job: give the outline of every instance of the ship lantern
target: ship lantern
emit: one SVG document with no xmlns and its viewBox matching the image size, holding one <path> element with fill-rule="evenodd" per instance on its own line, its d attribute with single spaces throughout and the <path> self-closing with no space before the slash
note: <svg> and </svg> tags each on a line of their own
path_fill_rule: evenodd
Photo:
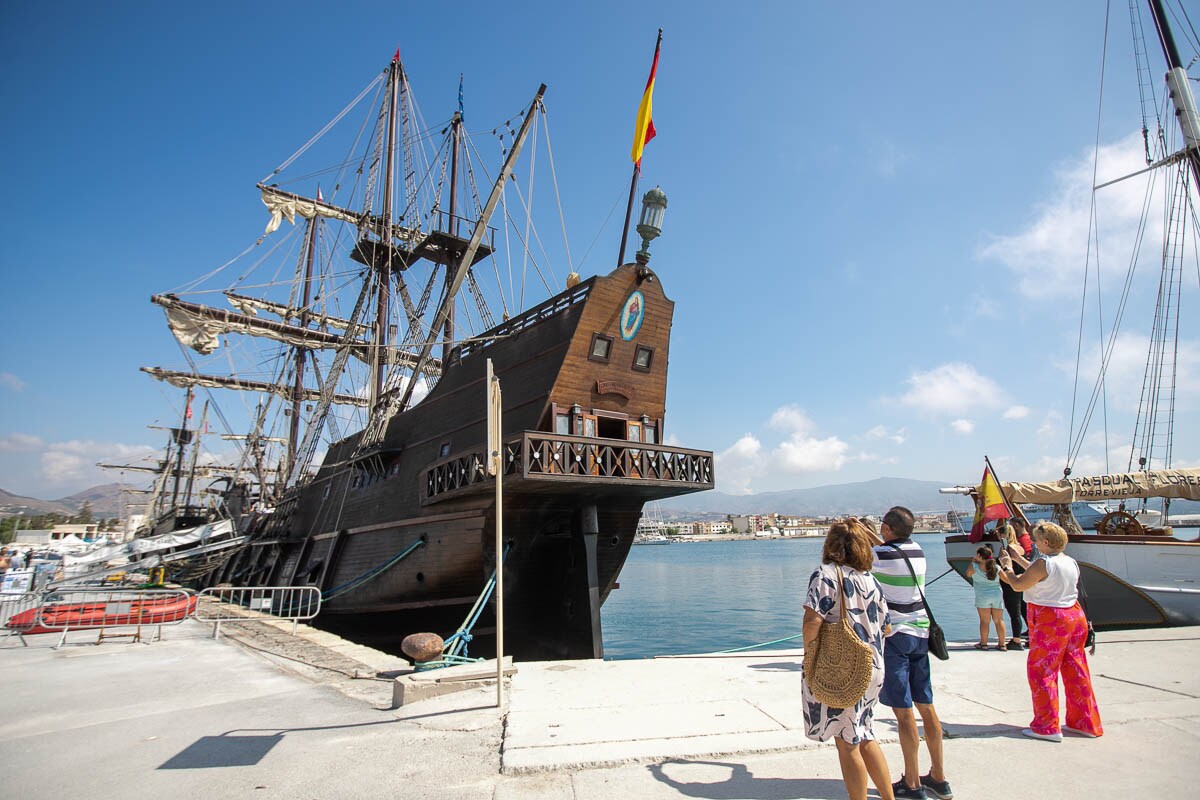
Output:
<svg viewBox="0 0 1200 800">
<path fill-rule="evenodd" d="M 651 241 L 661 235 L 663 219 L 667 205 L 667 199 L 665 194 L 657 185 L 643 196 L 641 213 L 636 229 L 638 233 L 642 238 L 642 247 L 636 254 L 638 262 L 644 264 L 649 260 L 649 245 Z"/>
</svg>

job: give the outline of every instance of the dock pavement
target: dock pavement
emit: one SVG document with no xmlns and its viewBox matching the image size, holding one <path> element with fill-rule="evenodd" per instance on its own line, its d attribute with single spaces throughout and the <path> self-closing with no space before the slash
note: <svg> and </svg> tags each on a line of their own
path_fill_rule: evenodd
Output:
<svg viewBox="0 0 1200 800">
<path fill-rule="evenodd" d="M 834 747 L 804 738 L 800 699 L 800 653 L 781 651 L 639 660 L 518 663 L 501 713 L 493 684 L 391 708 L 393 676 L 404 668 L 396 659 L 302 627 L 300 637 L 279 626 L 223 626 L 221 638 L 213 640 L 211 627 L 190 620 L 163 630 L 163 640 L 136 644 L 77 631 L 59 649 L 57 634 L 0 640 L 0 788 L 10 798 L 287 798 L 476 798 L 552 800 L 695 797 L 716 800 L 845 797 Z M 1093 741 L 1069 735 L 1059 744 L 1022 738 L 1031 716 L 1022 652 L 974 651 L 967 642 L 956 645 L 948 662 L 934 662 L 935 703 L 945 727 L 947 774 L 957 798 L 1200 797 L 1189 767 L 1200 747 L 1200 627 L 1103 633 L 1091 666 L 1106 735 Z M 893 717 L 880 705 L 874 727 L 896 780 L 902 761 Z"/>
</svg>

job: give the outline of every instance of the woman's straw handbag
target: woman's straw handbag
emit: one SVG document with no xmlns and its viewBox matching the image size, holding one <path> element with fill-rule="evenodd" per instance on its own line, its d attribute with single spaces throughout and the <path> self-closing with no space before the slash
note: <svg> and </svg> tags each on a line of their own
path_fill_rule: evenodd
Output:
<svg viewBox="0 0 1200 800">
<path fill-rule="evenodd" d="M 831 623 L 823 620 L 815 647 L 806 647 L 803 660 L 803 675 L 814 698 L 829 707 L 842 709 L 852 707 L 863 698 L 870 684 L 873 665 L 873 648 L 857 636 L 846 617 L 843 578 L 839 565 L 838 570 L 838 593 L 842 607 L 839 621 Z"/>
</svg>

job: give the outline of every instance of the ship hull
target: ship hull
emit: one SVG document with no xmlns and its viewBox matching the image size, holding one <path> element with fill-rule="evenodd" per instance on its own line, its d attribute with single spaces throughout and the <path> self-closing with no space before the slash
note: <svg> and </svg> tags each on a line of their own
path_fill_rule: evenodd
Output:
<svg viewBox="0 0 1200 800">
<path fill-rule="evenodd" d="M 1089 615 L 1098 628 L 1132 628 L 1200 625 L 1200 549 L 1200 542 L 1187 542 L 1164 536 L 1146 536 L 1128 537 L 1085 534 L 1070 536 L 1067 551 L 1080 564 L 1084 587 L 1088 596 Z M 964 536 L 950 536 L 945 540 L 948 563 L 965 579 L 965 571 L 979 544 L 972 543 Z"/>
</svg>

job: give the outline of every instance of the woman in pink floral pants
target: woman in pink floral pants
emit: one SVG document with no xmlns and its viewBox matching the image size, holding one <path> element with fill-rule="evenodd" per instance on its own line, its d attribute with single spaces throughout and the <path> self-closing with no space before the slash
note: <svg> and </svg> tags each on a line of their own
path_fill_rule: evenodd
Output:
<svg viewBox="0 0 1200 800">
<path fill-rule="evenodd" d="M 1031 563 L 1010 549 L 1000 554 L 1001 580 L 1024 594 L 1028 608 L 1029 644 L 1027 675 L 1032 695 L 1034 715 L 1030 728 L 1021 731 L 1026 737 L 1061 742 L 1063 729 L 1091 739 L 1102 735 L 1103 730 L 1091 681 L 1084 644 L 1087 636 L 1087 619 L 1078 602 L 1079 567 L 1075 560 L 1064 554 L 1068 537 L 1061 527 L 1052 523 L 1039 523 L 1031 533 L 1041 555 Z M 1066 724 L 1060 728 L 1058 702 L 1060 673 L 1066 699 Z M 1021 576 L 1011 572 L 1014 557 L 1027 568 Z"/>
</svg>

